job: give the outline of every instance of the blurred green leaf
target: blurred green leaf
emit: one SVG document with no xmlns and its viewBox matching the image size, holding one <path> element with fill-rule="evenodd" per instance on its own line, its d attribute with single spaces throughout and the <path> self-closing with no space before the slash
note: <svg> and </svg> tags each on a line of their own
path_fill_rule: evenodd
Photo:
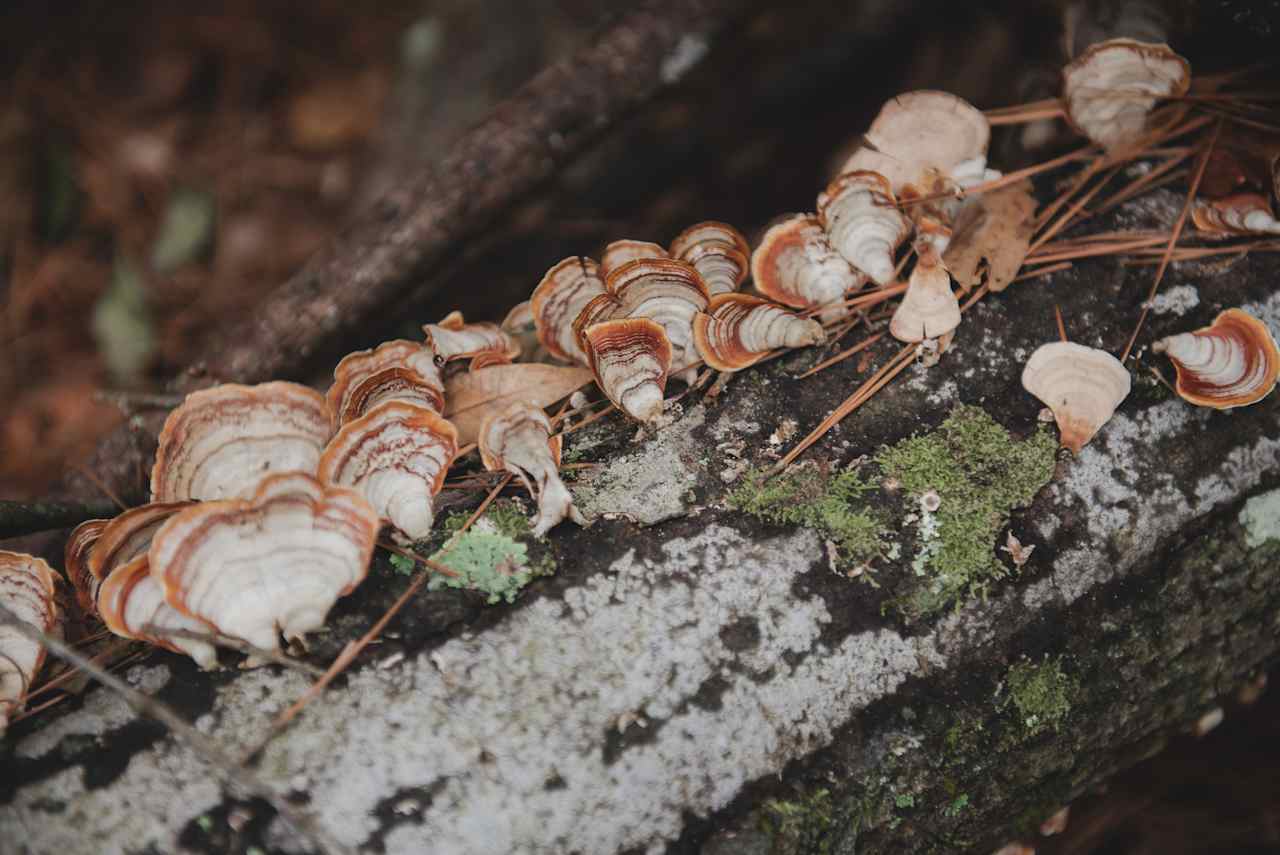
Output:
<svg viewBox="0 0 1280 855">
<path fill-rule="evenodd" d="M 159 234 L 152 248 L 151 263 L 152 269 L 161 274 L 166 274 L 200 257 L 212 244 L 216 215 L 216 205 L 212 194 L 188 188 L 179 188 L 171 194 Z"/>
<path fill-rule="evenodd" d="M 95 306 L 92 321 L 92 332 L 114 383 L 125 385 L 137 383 L 155 350 L 156 334 L 147 302 L 143 278 L 136 265 L 126 256 L 118 254 L 113 269 L 111 285 Z"/>
</svg>

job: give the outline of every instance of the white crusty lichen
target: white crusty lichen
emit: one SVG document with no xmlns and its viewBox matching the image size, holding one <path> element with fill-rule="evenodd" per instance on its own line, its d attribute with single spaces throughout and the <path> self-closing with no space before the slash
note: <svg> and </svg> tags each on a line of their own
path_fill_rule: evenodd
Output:
<svg viewBox="0 0 1280 855">
<path fill-rule="evenodd" d="M 1244 529 L 1247 547 L 1255 548 L 1272 541 L 1280 541 L 1280 489 L 1276 489 L 1251 498 L 1245 504 L 1239 516 L 1239 521 Z"/>
</svg>

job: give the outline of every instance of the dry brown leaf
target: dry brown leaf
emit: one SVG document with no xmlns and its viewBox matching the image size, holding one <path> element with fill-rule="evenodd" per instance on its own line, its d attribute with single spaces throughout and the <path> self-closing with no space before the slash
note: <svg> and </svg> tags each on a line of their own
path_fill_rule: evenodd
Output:
<svg viewBox="0 0 1280 855">
<path fill-rule="evenodd" d="M 447 380 L 445 387 L 445 415 L 457 428 L 459 446 L 474 442 L 486 417 L 502 410 L 514 402 L 521 401 L 536 407 L 546 407 L 567 396 L 593 379 L 591 370 L 578 366 L 562 366 L 534 363 L 518 363 L 492 366 L 461 374 Z"/>
<path fill-rule="evenodd" d="M 1014 278 L 1023 264 L 1034 229 L 1032 219 L 1036 206 L 1031 183 L 1025 180 L 1018 183 L 978 197 L 961 212 L 955 227 L 955 235 L 944 256 L 944 262 L 953 277 L 966 292 L 981 284 L 985 276 L 990 292 L 1002 292 Z"/>
</svg>

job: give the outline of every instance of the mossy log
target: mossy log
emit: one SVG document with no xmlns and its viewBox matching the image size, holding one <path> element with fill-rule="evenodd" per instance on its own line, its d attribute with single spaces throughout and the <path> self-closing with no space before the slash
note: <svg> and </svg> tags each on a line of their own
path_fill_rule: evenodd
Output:
<svg viewBox="0 0 1280 855">
<path fill-rule="evenodd" d="M 1024 357 L 1054 335 L 1053 304 L 1060 304 L 1076 341 L 1116 349 L 1127 339 L 1152 271 L 1104 260 L 1022 284 L 977 305 L 938 364 L 914 367 L 806 454 L 808 478 L 763 485 L 756 477 L 872 370 L 852 359 L 804 381 L 794 377 L 824 354 L 805 351 L 744 372 L 717 398 L 685 397 L 678 419 L 652 437 L 609 419 L 570 435 L 565 459 L 596 464 L 570 484 L 594 525 L 557 528 L 546 542 L 528 541 L 505 504 L 490 530 L 525 543 L 540 572 L 509 606 L 460 590 L 422 591 L 340 680 L 254 757 L 257 774 L 305 807 L 335 837 L 354 849 L 394 852 L 918 852 L 992 849 L 1165 743 L 1278 658 L 1280 638 L 1280 396 L 1230 413 L 1193 409 L 1150 377 L 1141 349 L 1133 394 L 1077 459 L 1053 449 L 1053 431 L 1018 382 Z M 0 780 L 0 838 L 27 852 L 154 851 L 304 848 L 264 803 L 224 790 L 197 758 L 100 687 L 10 728 Z M 173 706 L 230 749 L 242 750 L 266 738 L 273 716 L 306 691 L 309 676 L 275 668 L 202 674 L 181 657 L 159 652 L 127 672 L 130 682 Z M 1226 270 L 1176 263 L 1143 339 L 1198 326 L 1238 304 L 1280 329 L 1275 259 L 1251 255 Z M 364 586 L 340 605 L 308 656 L 322 666 L 381 614 L 409 581 L 381 557 Z M 1176 214 L 1178 196 L 1159 193 L 1116 214 L 1145 228 Z M 1001 547 L 1011 533 L 1022 545 L 1020 570 Z M 937 491 L 937 511 L 920 506 L 926 487 Z M 882 342 L 872 364 L 893 352 Z"/>
</svg>

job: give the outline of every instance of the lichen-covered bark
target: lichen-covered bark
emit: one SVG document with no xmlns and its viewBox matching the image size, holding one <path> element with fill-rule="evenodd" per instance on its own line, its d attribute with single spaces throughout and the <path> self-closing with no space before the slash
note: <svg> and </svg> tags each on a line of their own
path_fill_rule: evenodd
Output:
<svg viewBox="0 0 1280 855">
<path fill-rule="evenodd" d="M 1015 495 L 990 546 L 1003 572 L 941 611 L 903 611 L 900 596 L 929 580 L 914 481 L 888 485 L 884 468 L 910 436 L 933 437 L 959 404 L 982 409 L 1020 447 L 1039 435 L 1038 404 L 1019 389 L 1018 368 L 1033 348 L 1053 336 L 1052 305 L 1060 302 L 1077 341 L 1121 346 L 1151 271 L 1101 263 L 1011 289 L 971 311 L 940 365 L 914 368 L 809 452 L 819 472 L 856 471 L 869 489 L 851 491 L 883 525 L 883 551 L 858 575 L 831 555 L 815 516 L 770 523 L 728 507 L 727 495 L 789 445 L 787 419 L 806 431 L 859 381 L 855 360 L 803 382 L 791 377 L 820 356 L 801 354 L 745 372 L 717 399 L 686 398 L 681 418 L 656 436 L 636 440 L 634 427 L 609 420 L 571 435 L 565 456 L 599 464 L 570 485 L 596 522 L 585 531 L 563 526 L 536 549 L 556 574 L 532 581 L 510 607 L 461 591 L 423 592 L 335 685 L 257 757 L 257 769 L 274 786 L 296 795 L 338 839 L 371 852 L 582 852 L 911 851 L 993 845 L 1159 745 L 1247 676 L 1278 658 L 1280 397 L 1231 414 L 1194 410 L 1137 371 L 1133 396 L 1077 459 L 1059 455 L 1050 482 L 1025 509 Z M 302 844 L 258 802 L 237 802 L 193 756 L 99 688 L 10 729 L 0 786 L 0 838 L 32 853 L 129 850 L 220 851 L 252 845 L 293 851 Z M 306 690 L 307 677 L 273 669 L 203 675 L 177 656 L 157 652 L 128 676 L 232 747 L 247 747 L 266 736 L 271 717 Z M 1250 257 L 1209 287 L 1199 266 L 1175 266 L 1150 333 L 1192 328 L 1228 305 L 1242 305 L 1280 330 L 1273 261 Z M 380 559 L 366 584 L 340 605 L 310 655 L 320 665 L 368 627 L 408 582 Z M 1009 529 L 1035 551 L 1017 575 L 996 547 Z M 1126 210 L 1124 225 L 1145 227 L 1168 213 L 1168 201 Z M 938 478 L 973 469 L 956 443 L 930 446 L 958 457 Z"/>
</svg>

